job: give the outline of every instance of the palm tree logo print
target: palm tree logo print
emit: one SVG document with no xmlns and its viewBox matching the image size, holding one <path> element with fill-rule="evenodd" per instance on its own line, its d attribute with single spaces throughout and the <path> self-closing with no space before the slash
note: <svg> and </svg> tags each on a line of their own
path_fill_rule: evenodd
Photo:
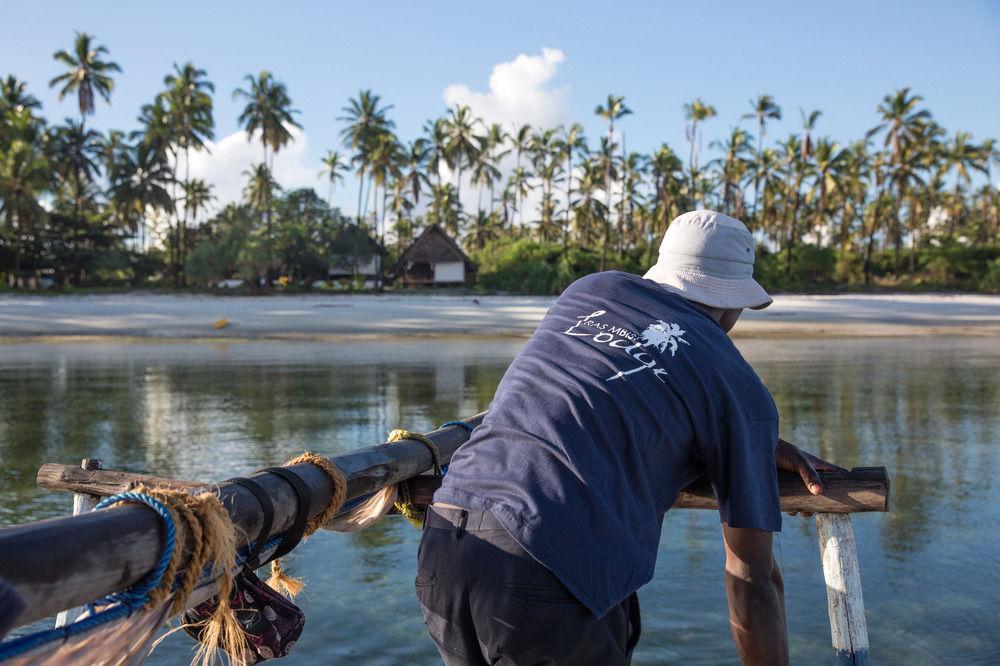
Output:
<svg viewBox="0 0 1000 666">
<path fill-rule="evenodd" d="M 641 339 L 643 346 L 655 348 L 661 353 L 669 350 L 672 358 L 679 347 L 678 343 L 691 344 L 683 338 L 685 332 L 675 323 L 669 323 L 659 320 L 646 328 L 641 335 Z"/>
</svg>

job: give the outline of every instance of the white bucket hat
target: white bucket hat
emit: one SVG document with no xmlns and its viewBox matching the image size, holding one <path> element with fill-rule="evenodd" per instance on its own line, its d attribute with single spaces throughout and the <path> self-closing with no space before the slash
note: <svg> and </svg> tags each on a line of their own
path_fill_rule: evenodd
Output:
<svg viewBox="0 0 1000 666">
<path fill-rule="evenodd" d="M 772 300 L 753 276 L 755 254 L 753 238 L 746 226 L 741 221 L 711 210 L 697 210 L 682 214 L 671 223 L 663 238 L 657 263 L 646 273 L 644 277 L 689 300 L 713 307 L 728 309 L 742 308 L 761 309 L 771 304 Z"/>
</svg>

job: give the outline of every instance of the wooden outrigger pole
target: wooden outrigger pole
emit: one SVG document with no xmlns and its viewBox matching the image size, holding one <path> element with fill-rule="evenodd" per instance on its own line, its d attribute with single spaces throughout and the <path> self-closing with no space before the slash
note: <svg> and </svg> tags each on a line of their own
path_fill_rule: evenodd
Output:
<svg viewBox="0 0 1000 666">
<path fill-rule="evenodd" d="M 22 626 L 122 590 L 142 580 L 155 565 L 163 548 L 162 520 L 153 512 L 138 505 L 124 505 L 105 510 L 0 528 L 0 576 L 20 594 L 27 606 L 14 625 Z M 867 664 L 867 638 L 856 549 L 849 513 L 888 511 L 889 482 L 885 467 L 873 467 L 841 472 L 821 472 L 824 495 L 810 495 L 796 474 L 778 472 L 782 511 L 816 512 L 831 621 L 831 632 L 839 663 Z M 263 513 L 253 493 L 232 482 L 212 484 L 170 480 L 139 474 L 48 463 L 39 469 L 38 484 L 49 489 L 71 491 L 84 496 L 108 496 L 126 490 L 136 482 L 217 492 L 237 529 L 252 539 L 262 528 Z M 421 475 L 435 464 L 429 448 L 421 441 L 406 440 L 355 450 L 329 459 L 347 476 L 347 500 L 362 498 L 390 485 L 409 480 L 414 504 L 428 503 L 439 479 Z M 297 510 L 297 498 L 287 482 L 264 471 L 251 477 L 268 493 L 275 511 L 269 537 L 278 537 L 291 527 Z M 311 498 L 312 515 L 318 514 L 329 503 L 333 490 L 330 478 L 317 466 L 306 463 L 290 468 L 306 482 Z M 441 463 L 446 463 L 469 435 L 466 429 L 452 424 L 425 435 L 436 445 Z M 673 508 L 718 509 L 718 505 L 708 481 L 701 479 L 682 491 Z M 188 600 L 191 607 L 214 595 L 213 581 L 204 580 Z M 464 421 L 473 428 L 482 421 L 483 413 Z"/>
</svg>

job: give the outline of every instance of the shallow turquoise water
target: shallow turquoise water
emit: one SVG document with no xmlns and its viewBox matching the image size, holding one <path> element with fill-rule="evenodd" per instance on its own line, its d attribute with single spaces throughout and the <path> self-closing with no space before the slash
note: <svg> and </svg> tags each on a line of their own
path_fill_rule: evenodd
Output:
<svg viewBox="0 0 1000 666">
<path fill-rule="evenodd" d="M 430 340 L 409 342 L 187 344 L 0 344 L 0 524 L 66 514 L 72 501 L 68 495 L 40 491 L 34 484 L 35 471 L 45 461 L 73 463 L 84 457 L 102 458 L 106 466 L 186 479 L 218 480 L 278 462 L 306 449 L 333 454 L 378 442 L 396 425 L 420 431 L 483 409 L 520 341 Z M 994 339 L 931 339 L 743 341 L 739 344 L 770 387 L 782 414 L 782 436 L 844 466 L 885 464 L 892 476 L 892 513 L 855 516 L 874 664 L 1000 663 L 1000 538 L 1000 485 L 993 479 L 1000 462 L 1000 347 Z M 299 600 L 308 617 L 305 632 L 287 663 L 438 664 L 435 650 L 425 634 L 411 586 L 419 532 L 392 518 L 359 535 L 319 533 L 286 559 L 290 569 L 309 583 Z M 635 663 L 725 663 L 737 660 L 728 633 L 718 518 L 711 512 L 677 511 L 665 520 L 656 578 L 640 592 L 645 629 Z M 775 550 L 784 571 L 792 663 L 825 663 L 831 659 L 824 587 L 812 521 L 787 517 Z M 184 664 L 192 646 L 186 636 L 176 634 L 159 646 L 149 664 Z"/>
</svg>

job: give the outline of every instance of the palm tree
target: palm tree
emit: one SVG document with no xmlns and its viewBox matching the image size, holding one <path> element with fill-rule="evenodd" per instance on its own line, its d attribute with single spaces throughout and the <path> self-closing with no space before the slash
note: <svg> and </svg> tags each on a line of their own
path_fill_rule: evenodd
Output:
<svg viewBox="0 0 1000 666">
<path fill-rule="evenodd" d="M 684 105 L 685 117 L 688 122 L 686 129 L 686 134 L 690 144 L 690 151 L 689 164 L 691 175 L 691 188 L 694 206 L 698 204 L 696 179 L 698 172 L 697 162 L 698 124 L 717 115 L 716 109 L 699 98 Z"/>
<path fill-rule="evenodd" d="M 15 284 L 20 272 L 25 241 L 32 238 L 36 221 L 44 217 L 45 212 L 39 201 L 42 194 L 49 187 L 51 168 L 43 152 L 32 142 L 15 139 L 6 150 L 0 153 L 0 213 L 4 214 L 7 228 L 14 241 L 14 263 L 13 272 Z M 22 113 L 26 111 L 22 105 Z"/>
<path fill-rule="evenodd" d="M 259 133 L 263 150 L 263 163 L 269 179 L 273 179 L 273 156 L 292 139 L 290 127 L 302 128 L 292 117 L 299 112 L 291 107 L 291 100 L 284 84 L 276 80 L 268 70 L 262 70 L 256 78 L 249 74 L 244 77 L 248 88 L 234 90 L 233 99 L 246 99 L 246 104 L 238 119 L 239 124 L 246 130 L 248 141 L 252 141 L 255 135 Z M 272 235 L 272 216 L 270 195 L 275 188 L 266 188 L 262 191 L 268 198 L 264 206 L 257 208 L 258 212 L 264 212 L 266 223 L 266 248 L 269 254 Z M 269 270 L 267 277 L 269 285 L 272 276 Z M 268 153 L 269 147 L 271 151 L 270 161 Z"/>
<path fill-rule="evenodd" d="M 247 140 L 251 142 L 256 134 L 260 135 L 263 152 L 263 163 L 269 171 L 273 169 L 273 156 L 292 140 L 290 128 L 302 128 L 293 118 L 299 111 L 291 107 L 291 100 L 284 84 L 276 80 L 268 70 L 262 70 L 257 77 L 248 74 L 243 78 L 247 85 L 246 89 L 236 88 L 233 93 L 233 99 L 245 99 L 246 103 L 238 118 L 239 123 L 247 133 Z M 271 149 L 270 159 L 268 152 Z"/>
<path fill-rule="evenodd" d="M 608 94 L 605 105 L 598 105 L 595 109 L 595 114 L 608 121 L 608 129 L 607 138 L 604 146 L 606 150 L 605 171 L 606 211 L 609 218 L 611 209 L 611 181 L 613 162 L 612 156 L 614 147 L 613 142 L 614 124 L 616 120 L 633 113 L 624 103 L 624 97 Z M 610 226 L 610 219 L 606 221 L 607 227 L 600 266 L 601 271 L 605 270 L 606 266 L 607 245 L 609 240 Z"/>
<path fill-rule="evenodd" d="M 492 213 L 495 208 L 495 185 L 501 177 L 500 168 L 501 161 L 511 150 L 504 147 L 510 137 L 499 123 L 494 123 L 488 126 L 484 141 L 484 149 L 487 154 L 489 162 L 496 171 L 495 176 L 489 184 L 490 192 L 490 212 Z"/>
<path fill-rule="evenodd" d="M 756 159 L 759 166 L 764 146 L 764 142 L 767 119 L 780 120 L 782 116 L 780 107 L 775 102 L 771 95 L 764 94 L 759 96 L 756 100 L 749 100 L 754 112 L 742 115 L 740 119 L 756 118 L 758 122 L 758 129 Z M 754 205 L 752 215 L 756 218 L 758 203 L 759 179 L 755 174 L 754 187 Z"/>
<path fill-rule="evenodd" d="M 801 158 L 804 162 L 812 156 L 814 149 L 811 134 L 818 119 L 823 113 L 819 110 L 815 110 L 807 114 L 801 108 L 799 109 L 803 124 L 803 134 L 800 146 Z"/>
<path fill-rule="evenodd" d="M 140 142 L 136 146 L 123 149 L 118 155 L 115 166 L 110 175 L 110 195 L 123 212 L 127 225 L 134 235 L 138 231 L 140 248 L 145 250 L 145 218 L 149 211 L 160 211 L 169 214 L 174 212 L 175 202 L 168 189 L 175 183 L 173 170 L 165 156 L 148 143 Z"/>
<path fill-rule="evenodd" d="M 344 174 L 349 171 L 349 166 L 339 151 L 328 150 L 326 155 L 321 161 L 324 168 L 320 171 L 319 176 L 327 178 L 329 185 L 328 197 L 327 204 L 332 207 L 332 198 L 334 189 L 337 184 L 343 182 L 345 178 Z"/>
<path fill-rule="evenodd" d="M 439 117 L 432 122 L 428 121 L 424 126 L 425 140 L 428 149 L 427 166 L 429 176 L 433 174 L 434 185 L 441 186 L 441 166 L 447 163 L 446 153 L 448 140 L 446 122 L 444 118 Z"/>
<path fill-rule="evenodd" d="M 174 63 L 174 72 L 163 79 L 168 89 L 163 93 L 167 115 L 168 131 L 175 155 L 184 154 L 184 177 L 180 187 L 185 194 L 190 188 L 190 150 L 207 150 L 205 142 L 214 138 L 213 102 L 211 95 L 214 91 L 214 84 L 207 80 L 207 72 L 188 62 L 182 67 Z M 191 209 L 186 203 L 183 207 L 183 216 L 175 226 L 176 233 L 177 261 L 175 275 L 178 285 L 184 286 L 185 281 L 184 270 L 187 241 L 188 214 Z"/>
<path fill-rule="evenodd" d="M 563 250 L 564 256 L 568 251 L 570 221 L 573 184 L 573 153 L 586 153 L 587 145 L 583 132 L 583 127 L 578 123 L 574 123 L 563 130 L 558 146 L 561 156 L 566 162 L 566 211 L 563 229 Z"/>
<path fill-rule="evenodd" d="M 25 82 L 18 80 L 14 75 L 9 75 L 4 79 L 0 81 L 0 116 L 4 116 L 10 113 L 16 113 L 25 110 L 32 110 L 41 108 L 40 102 L 27 92 L 27 86 Z"/>
<path fill-rule="evenodd" d="M 427 167 L 431 150 L 427 141 L 421 137 L 410 143 L 405 152 L 405 158 L 402 166 L 403 172 L 398 180 L 402 185 L 404 193 L 412 197 L 409 201 L 414 206 L 419 205 L 420 195 L 423 190 L 430 187 L 430 180 L 427 174 Z"/>
<path fill-rule="evenodd" d="M 791 273 L 793 252 L 799 229 L 798 218 L 802 200 L 801 192 L 803 183 L 807 176 L 812 165 L 807 161 L 808 156 L 803 147 L 804 142 L 796 135 L 790 135 L 786 141 L 781 144 L 784 172 L 784 190 L 783 194 L 786 232 L 784 243 L 784 249 L 786 253 L 786 275 Z"/>
<path fill-rule="evenodd" d="M 247 178 L 247 184 L 242 192 L 247 203 L 259 212 L 269 205 L 275 191 L 280 189 L 266 164 L 262 162 L 254 165 L 249 169 L 244 171 L 243 175 Z"/>
<path fill-rule="evenodd" d="M 216 199 L 212 192 L 213 186 L 209 184 L 203 179 L 192 179 L 184 183 L 184 206 L 190 214 L 190 221 L 196 225 L 199 213 L 207 209 L 210 203 Z"/>
<path fill-rule="evenodd" d="M 471 165 L 471 183 L 479 188 L 479 197 L 477 210 L 483 212 L 482 199 L 484 189 L 490 189 L 490 207 L 492 213 L 494 183 L 503 176 L 496 164 L 496 160 L 494 156 L 495 145 L 489 134 L 479 138 L 480 146 Z M 493 126 L 499 129 L 499 124 Z"/>
<path fill-rule="evenodd" d="M 449 114 L 445 121 L 445 130 L 447 138 L 446 155 L 449 166 L 457 170 L 456 187 L 456 200 L 460 210 L 461 206 L 460 196 L 463 166 L 473 164 L 482 144 L 475 132 L 478 126 L 482 124 L 481 120 L 473 116 L 470 107 L 456 105 L 449 110 Z"/>
<path fill-rule="evenodd" d="M 683 185 L 684 178 L 682 161 L 667 144 L 662 144 L 652 158 L 650 164 L 653 180 L 655 201 L 652 210 L 651 219 L 647 229 L 648 234 L 647 238 L 648 244 L 647 263 L 652 265 L 653 240 L 665 230 L 669 221 L 679 214 L 679 201 Z"/>
<path fill-rule="evenodd" d="M 348 124 L 340 133 L 345 146 L 356 152 L 353 160 L 358 166 L 359 189 L 358 198 L 357 221 L 360 225 L 362 218 L 362 197 L 365 181 L 365 174 L 370 162 L 370 156 L 379 135 L 392 130 L 395 126 L 394 122 L 388 119 L 387 114 L 393 106 L 380 106 L 381 98 L 370 90 L 361 90 L 356 99 L 349 99 L 347 106 L 342 108 L 344 115 L 337 119 Z"/>
<path fill-rule="evenodd" d="M 374 219 L 380 239 L 384 242 L 384 219 L 388 194 L 388 183 L 400 175 L 399 165 L 403 160 L 402 148 L 394 134 L 385 130 L 376 136 L 369 156 L 370 162 L 370 174 L 375 191 L 374 212 Z M 378 192 L 380 187 L 383 188 L 383 196 L 382 217 L 378 216 Z"/>
<path fill-rule="evenodd" d="M 714 141 L 709 145 L 723 151 L 723 157 L 717 161 L 721 167 L 721 181 L 723 189 L 722 196 L 723 201 L 722 206 L 723 211 L 738 218 L 743 218 L 743 194 L 740 187 L 743 177 L 749 169 L 751 163 L 747 158 L 751 151 L 748 134 L 742 128 L 733 127 L 729 137 L 725 142 Z"/>
<path fill-rule="evenodd" d="M 986 163 L 988 158 L 984 153 L 981 145 L 974 144 L 972 135 L 967 132 L 957 132 L 943 149 L 943 170 L 947 172 L 954 171 L 955 180 L 952 209 L 949 213 L 949 233 L 954 234 L 961 212 L 962 201 L 961 188 L 963 183 L 968 187 L 971 183 L 973 170 L 978 171 L 983 174 L 987 173 Z"/>
<path fill-rule="evenodd" d="M 891 148 L 890 161 L 894 164 L 898 164 L 903 142 L 915 139 L 921 125 L 931 118 L 929 111 L 916 108 L 923 99 L 920 95 L 911 95 L 909 87 L 900 89 L 891 95 L 886 95 L 877 110 L 882 117 L 882 123 L 869 131 L 868 136 L 885 131 L 885 135 L 883 145 L 887 148 Z"/>
<path fill-rule="evenodd" d="M 615 151 L 618 146 L 610 139 L 610 135 L 601 138 L 601 147 L 595 157 L 600 163 L 604 171 L 604 179 L 605 201 L 600 219 L 603 225 L 600 271 L 605 269 L 608 249 L 610 245 L 610 236 L 612 225 L 611 199 L 610 184 L 617 176 Z"/>
<path fill-rule="evenodd" d="M 111 94 L 114 88 L 114 81 L 110 75 L 113 71 L 119 74 L 122 70 L 117 63 L 103 60 L 102 57 L 110 52 L 104 45 L 97 46 L 93 44 L 94 37 L 86 33 L 77 32 L 72 53 L 62 49 L 53 54 L 54 59 L 67 67 L 66 72 L 50 80 L 49 87 L 61 86 L 58 95 L 60 101 L 67 95 L 75 93 L 78 99 L 78 104 L 81 120 L 81 126 L 85 125 L 86 116 L 95 113 L 95 93 L 109 103 Z"/>
<path fill-rule="evenodd" d="M 828 219 L 828 198 L 830 194 L 841 186 L 841 172 L 847 157 L 847 152 L 841 149 L 839 145 L 826 138 L 821 138 L 816 142 L 814 152 L 814 167 L 815 187 L 818 191 L 818 200 L 815 212 L 814 228 L 818 232 L 821 227 L 831 228 Z"/>
<path fill-rule="evenodd" d="M 523 181 L 526 174 L 521 168 L 521 158 L 523 153 L 527 151 L 531 143 L 532 129 L 530 125 L 526 124 L 522 124 L 509 136 L 515 155 L 515 173 L 520 173 L 522 177 L 520 182 L 515 186 L 514 191 L 515 196 L 514 207 L 518 211 L 520 219 L 519 222 L 523 227 L 524 222 L 521 202 L 523 200 L 518 193 L 524 189 Z"/>
</svg>

